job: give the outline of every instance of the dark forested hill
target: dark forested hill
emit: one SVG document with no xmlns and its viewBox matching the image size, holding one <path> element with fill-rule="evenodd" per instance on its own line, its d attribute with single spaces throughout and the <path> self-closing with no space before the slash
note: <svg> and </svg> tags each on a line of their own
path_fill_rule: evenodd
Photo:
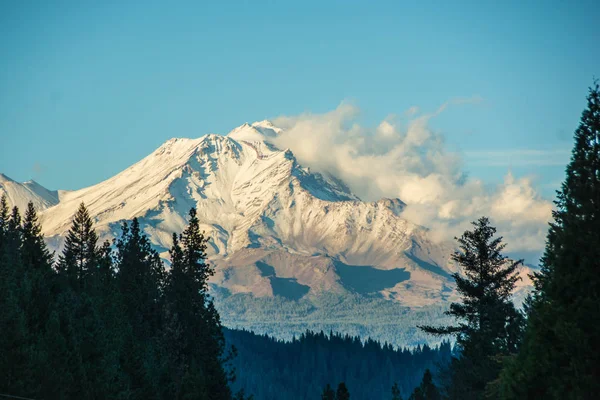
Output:
<svg viewBox="0 0 600 400">
<path fill-rule="evenodd" d="M 334 386 L 343 381 L 349 389 L 353 400 L 368 399 L 392 399 L 391 388 L 395 381 L 400 388 L 403 398 L 407 398 L 415 387 L 419 384 L 424 371 L 428 368 L 433 370 L 449 361 L 451 354 L 451 347 L 448 341 L 438 347 L 420 346 L 412 350 L 394 348 L 390 345 L 369 340 L 364 343 L 357 337 L 308 332 L 288 342 L 280 341 L 267 336 L 259 335 L 247 331 L 226 329 L 224 333 L 227 342 L 237 348 L 238 354 L 233 363 L 236 369 L 237 379 L 233 386 L 234 391 L 243 388 L 247 394 L 253 394 L 255 399 L 259 400 L 279 399 L 319 399 L 324 386 L 328 383 Z"/>
</svg>

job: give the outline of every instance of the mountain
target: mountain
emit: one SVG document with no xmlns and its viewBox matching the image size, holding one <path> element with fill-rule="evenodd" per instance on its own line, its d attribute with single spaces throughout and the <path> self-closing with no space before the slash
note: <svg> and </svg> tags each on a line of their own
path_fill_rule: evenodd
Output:
<svg viewBox="0 0 600 400">
<path fill-rule="evenodd" d="M 210 134 L 197 139 L 172 138 L 147 157 L 115 176 L 94 186 L 62 194 L 59 202 L 41 213 L 44 232 L 51 248 L 60 249 L 71 218 L 79 203 L 84 202 L 95 221 L 97 230 L 102 240 L 117 236 L 121 222 L 137 217 L 152 243 L 166 260 L 171 242 L 171 235 L 184 229 L 189 208 L 196 207 L 204 229 L 210 238 L 209 259 L 217 268 L 211 284 L 222 319 L 227 326 L 250 329 L 286 338 L 310 328 L 314 330 L 328 329 L 399 344 L 413 344 L 426 338 L 413 328 L 424 319 L 439 320 L 448 304 L 456 295 L 450 274 L 458 269 L 449 259 L 454 243 L 437 243 L 430 239 L 428 229 L 401 218 L 405 203 L 398 199 L 384 199 L 374 202 L 362 202 L 343 182 L 333 176 L 312 171 L 299 163 L 289 149 L 278 149 L 270 141 L 282 131 L 267 121 L 241 125 L 225 136 Z"/>
<path fill-rule="evenodd" d="M 0 172 L 0 195 L 5 194 L 10 207 L 16 206 L 21 210 L 25 210 L 28 202 L 32 201 L 37 210 L 43 210 L 59 203 L 59 192 L 49 190 L 32 180 L 22 183 L 17 182 L 8 177 Z"/>
</svg>

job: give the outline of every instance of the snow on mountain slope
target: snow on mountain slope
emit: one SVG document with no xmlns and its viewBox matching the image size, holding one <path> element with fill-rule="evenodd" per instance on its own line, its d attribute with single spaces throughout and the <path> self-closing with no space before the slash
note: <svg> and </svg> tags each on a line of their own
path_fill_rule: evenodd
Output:
<svg viewBox="0 0 600 400">
<path fill-rule="evenodd" d="M 434 243 L 428 239 L 426 229 L 400 218 L 404 203 L 397 199 L 385 199 L 375 202 L 362 202 L 341 182 L 334 177 L 321 175 L 299 165 L 290 151 L 277 149 L 268 140 L 281 131 L 266 120 L 250 125 L 245 123 L 226 136 L 210 134 L 197 139 L 171 139 L 145 158 L 114 177 L 91 187 L 65 194 L 59 204 L 43 212 L 41 216 L 45 235 L 54 247 L 59 247 L 73 212 L 81 201 L 85 203 L 95 220 L 97 229 L 104 239 L 115 235 L 121 222 L 137 216 L 154 245 L 165 255 L 171 244 L 171 234 L 184 229 L 189 208 L 196 207 L 204 228 L 210 237 L 209 255 L 215 263 L 229 266 L 228 277 L 215 278 L 219 285 L 234 292 L 251 292 L 258 296 L 273 295 L 272 279 L 256 290 L 233 283 L 242 270 L 233 256 L 248 249 L 260 249 L 267 258 L 279 260 L 271 266 L 281 274 L 285 264 L 309 265 L 304 261 L 311 259 L 325 265 L 334 265 L 335 277 L 327 286 L 316 280 L 298 276 L 300 269 L 287 272 L 288 278 L 308 282 L 311 295 L 335 286 L 342 265 L 386 270 L 402 270 L 410 278 L 384 285 L 376 291 L 389 298 L 412 305 L 420 304 L 419 296 L 408 296 L 409 288 L 442 293 L 452 267 L 448 262 L 450 247 Z M 340 278 L 340 289 L 362 291 L 347 284 Z M 252 278 L 259 282 L 264 275 L 257 270 Z M 252 260 L 252 265 L 265 260 Z M 424 302 L 429 303 L 439 295 Z"/>
<path fill-rule="evenodd" d="M 390 341 L 392 332 L 408 332 L 416 338 L 414 329 L 391 316 L 408 315 L 405 311 L 433 307 L 437 312 L 432 318 L 438 318 L 443 307 L 457 297 L 451 275 L 458 268 L 449 259 L 454 244 L 432 242 L 427 229 L 401 218 L 405 203 L 398 199 L 383 199 L 373 202 L 363 202 L 335 177 L 313 172 L 298 163 L 291 151 L 277 148 L 270 142 L 282 131 L 267 121 L 241 125 L 225 136 L 211 134 L 195 139 L 170 139 L 148 156 L 110 179 L 90 187 L 62 194 L 41 213 L 43 231 L 51 248 L 60 249 L 74 212 L 83 201 L 93 218 L 101 239 L 110 239 L 118 234 L 120 223 L 136 217 L 154 245 L 166 259 L 171 242 L 171 234 L 184 230 L 189 209 L 195 206 L 203 228 L 210 238 L 209 259 L 218 268 L 211 282 L 225 324 L 283 336 L 301 332 L 308 326 L 366 335 Z M 352 313 L 358 313 L 362 316 L 356 320 Z"/>
<path fill-rule="evenodd" d="M 17 182 L 13 180 L 5 175 L 0 173 L 0 195 L 5 194 L 10 207 L 17 206 L 22 212 L 26 209 L 28 201 L 32 201 L 37 210 L 43 210 L 56 204 L 59 202 L 59 195 L 58 191 L 51 191 L 45 188 L 36 182 L 32 180 L 22 183 Z"/>
</svg>

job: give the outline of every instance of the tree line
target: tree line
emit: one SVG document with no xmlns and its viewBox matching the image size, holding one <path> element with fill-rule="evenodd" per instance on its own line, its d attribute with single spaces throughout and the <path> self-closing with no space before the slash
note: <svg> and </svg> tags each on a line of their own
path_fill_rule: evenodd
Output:
<svg viewBox="0 0 600 400">
<path fill-rule="evenodd" d="M 205 261 L 207 239 L 200 230 L 195 208 L 190 210 L 188 226 L 181 235 L 173 235 L 168 269 L 141 230 L 137 219 L 122 224 L 120 235 L 112 242 L 100 244 L 87 209 L 82 203 L 74 216 L 59 257 L 47 251 L 35 207 L 30 202 L 23 217 L 16 207 L 10 210 L 4 195 L 0 203 L 0 394 L 35 399 L 246 399 L 255 396 L 260 399 L 319 398 L 323 382 L 340 380 L 333 398 L 345 399 L 353 389 L 355 399 L 387 398 L 390 393 L 409 393 L 417 385 L 424 370 L 437 368 L 449 362 L 452 351 L 449 341 L 435 348 L 424 345 L 411 350 L 331 332 L 327 335 L 309 331 L 290 341 L 282 341 L 250 332 L 224 329 L 208 292 L 208 280 L 214 271 Z"/>
<path fill-rule="evenodd" d="M 333 393 L 337 392 L 339 384 L 343 382 L 343 389 L 349 392 L 354 400 L 392 399 L 392 386 L 406 399 L 420 382 L 425 369 L 437 370 L 448 363 L 452 355 L 452 349 L 449 341 L 445 341 L 439 346 L 420 345 L 413 349 L 393 347 L 389 344 L 332 332 L 326 333 L 308 331 L 289 341 L 280 340 L 264 335 L 256 335 L 249 331 L 224 329 L 226 343 L 237 347 L 237 357 L 231 362 L 236 371 L 236 380 L 232 387 L 237 390 L 244 388 L 258 399 L 265 400 L 319 399 L 325 384 L 336 383 L 330 389 Z"/>
<path fill-rule="evenodd" d="M 219 316 L 207 292 L 207 281 L 214 271 L 205 261 L 206 239 L 200 229 L 195 210 L 190 211 L 189 224 L 181 235 L 173 235 L 173 245 L 170 250 L 171 266 L 168 270 L 141 230 L 137 219 L 122 224 L 120 235 L 111 243 L 98 244 L 98 237 L 92 226 L 93 222 L 83 204 L 77 210 L 57 263 L 45 244 L 36 212 L 31 202 L 22 218 L 16 206 L 10 212 L 4 195 L 0 202 L 0 394 L 42 399 L 243 399 L 242 393 L 232 394 L 230 383 L 236 378 L 230 363 L 236 349 L 226 347 Z"/>
</svg>

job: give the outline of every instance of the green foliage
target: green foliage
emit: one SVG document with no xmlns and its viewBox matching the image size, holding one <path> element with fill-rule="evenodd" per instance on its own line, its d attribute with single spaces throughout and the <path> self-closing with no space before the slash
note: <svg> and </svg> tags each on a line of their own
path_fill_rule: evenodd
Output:
<svg viewBox="0 0 600 400">
<path fill-rule="evenodd" d="M 586 108 L 574 136 L 575 141 L 570 163 L 567 167 L 565 180 L 557 194 L 556 207 L 547 237 L 547 244 L 541 263 L 541 271 L 534 276 L 535 289 L 528 308 L 528 320 L 524 342 L 519 355 L 509 360 L 500 380 L 500 395 L 506 399 L 534 398 L 557 399 L 579 399 L 596 398 L 600 390 L 600 314 L 599 310 L 600 298 L 600 88 L 596 82 L 589 92 Z"/>
<path fill-rule="evenodd" d="M 463 399 L 477 399 L 484 398 L 487 385 L 498 377 L 501 367 L 497 357 L 514 354 L 518 348 L 524 319 L 520 312 L 516 310 L 510 298 L 518 277 L 515 270 L 522 261 L 511 262 L 501 253 L 505 246 L 501 237 L 495 238 L 496 229 L 489 225 L 489 220 L 484 217 L 475 222 L 473 231 L 466 231 L 458 240 L 460 250 L 453 254 L 452 259 L 462 266 L 464 276 L 458 273 L 452 274 L 463 302 L 451 304 L 448 314 L 456 318 L 459 324 L 439 327 L 422 326 L 423 331 L 437 335 L 455 335 L 461 354 L 459 358 L 453 359 L 450 369 L 450 380 L 447 394 L 450 398 Z"/>
</svg>

